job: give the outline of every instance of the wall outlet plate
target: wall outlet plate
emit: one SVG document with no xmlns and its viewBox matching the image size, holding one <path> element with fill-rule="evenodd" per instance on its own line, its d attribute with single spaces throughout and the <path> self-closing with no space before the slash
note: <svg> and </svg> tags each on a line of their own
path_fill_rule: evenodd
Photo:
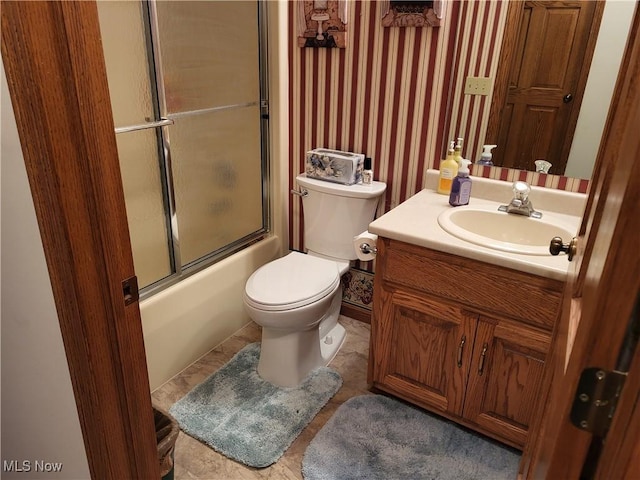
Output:
<svg viewBox="0 0 640 480">
<path fill-rule="evenodd" d="M 469 95 L 488 95 L 491 93 L 492 85 L 492 79 L 489 77 L 467 77 L 465 84 L 464 94 Z"/>
</svg>

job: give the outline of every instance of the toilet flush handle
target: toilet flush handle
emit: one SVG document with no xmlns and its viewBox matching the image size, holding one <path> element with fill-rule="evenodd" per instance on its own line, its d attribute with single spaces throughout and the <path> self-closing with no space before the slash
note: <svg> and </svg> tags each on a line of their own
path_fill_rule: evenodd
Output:
<svg viewBox="0 0 640 480">
<path fill-rule="evenodd" d="M 292 194 L 302 197 L 306 197 L 309 194 L 307 190 L 305 189 L 301 189 L 301 191 L 300 191 L 293 189 L 291 191 Z"/>
</svg>

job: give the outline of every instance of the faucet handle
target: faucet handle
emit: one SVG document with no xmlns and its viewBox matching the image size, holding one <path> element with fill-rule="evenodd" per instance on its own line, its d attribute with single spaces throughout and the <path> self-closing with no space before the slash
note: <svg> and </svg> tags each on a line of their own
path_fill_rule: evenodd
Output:
<svg viewBox="0 0 640 480">
<path fill-rule="evenodd" d="M 550 168 L 553 167 L 551 163 L 544 160 L 535 160 L 534 163 L 536 167 L 536 172 L 539 173 L 548 173 Z"/>
<path fill-rule="evenodd" d="M 531 190 L 530 186 L 526 182 L 522 181 L 516 181 L 513 185 L 514 198 L 522 201 L 526 201 Z"/>
</svg>

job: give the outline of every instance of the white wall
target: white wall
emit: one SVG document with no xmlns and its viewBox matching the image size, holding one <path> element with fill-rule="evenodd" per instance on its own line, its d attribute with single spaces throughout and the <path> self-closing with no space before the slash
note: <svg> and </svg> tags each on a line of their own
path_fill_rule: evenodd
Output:
<svg viewBox="0 0 640 480">
<path fill-rule="evenodd" d="M 89 470 L 51 287 L 38 228 L 4 71 L 2 66 L 1 112 L 2 116 L 1 155 L 2 160 L 1 197 L 1 434 L 2 479 L 18 478 L 79 479 L 89 478 Z M 62 471 L 56 473 L 36 471 L 41 464 L 35 462 L 54 462 L 62 464 Z M 9 468 L 8 462 L 18 461 Z"/>
<path fill-rule="evenodd" d="M 602 20 L 587 83 L 570 153 L 565 171 L 565 176 L 576 178 L 591 178 L 601 139 L 626 43 L 631 22 L 636 5 L 635 1 L 630 0 L 606 1 Z"/>
<path fill-rule="evenodd" d="M 152 390 L 157 388 L 247 324 L 250 320 L 244 309 L 243 296 L 246 280 L 260 266 L 282 255 L 288 234 L 287 204 L 288 194 L 288 150 L 287 103 L 288 95 L 287 46 L 287 2 L 268 2 L 269 32 L 276 32 L 269 36 L 271 167 L 271 203 L 272 233 L 270 237 L 154 295 L 140 303 L 150 385 Z"/>
</svg>

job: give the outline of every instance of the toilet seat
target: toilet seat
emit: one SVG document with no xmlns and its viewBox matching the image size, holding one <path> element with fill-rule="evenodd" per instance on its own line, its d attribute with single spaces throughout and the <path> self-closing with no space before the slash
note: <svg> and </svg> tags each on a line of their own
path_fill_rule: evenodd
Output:
<svg viewBox="0 0 640 480">
<path fill-rule="evenodd" d="M 245 294 L 245 301 L 256 309 L 271 311 L 279 311 L 295 309 L 315 302 L 334 292 L 340 283 L 338 264 L 330 260 L 316 257 L 298 252 L 292 252 L 286 256 L 273 261 L 261 267 L 252 274 L 246 283 Z"/>
</svg>

